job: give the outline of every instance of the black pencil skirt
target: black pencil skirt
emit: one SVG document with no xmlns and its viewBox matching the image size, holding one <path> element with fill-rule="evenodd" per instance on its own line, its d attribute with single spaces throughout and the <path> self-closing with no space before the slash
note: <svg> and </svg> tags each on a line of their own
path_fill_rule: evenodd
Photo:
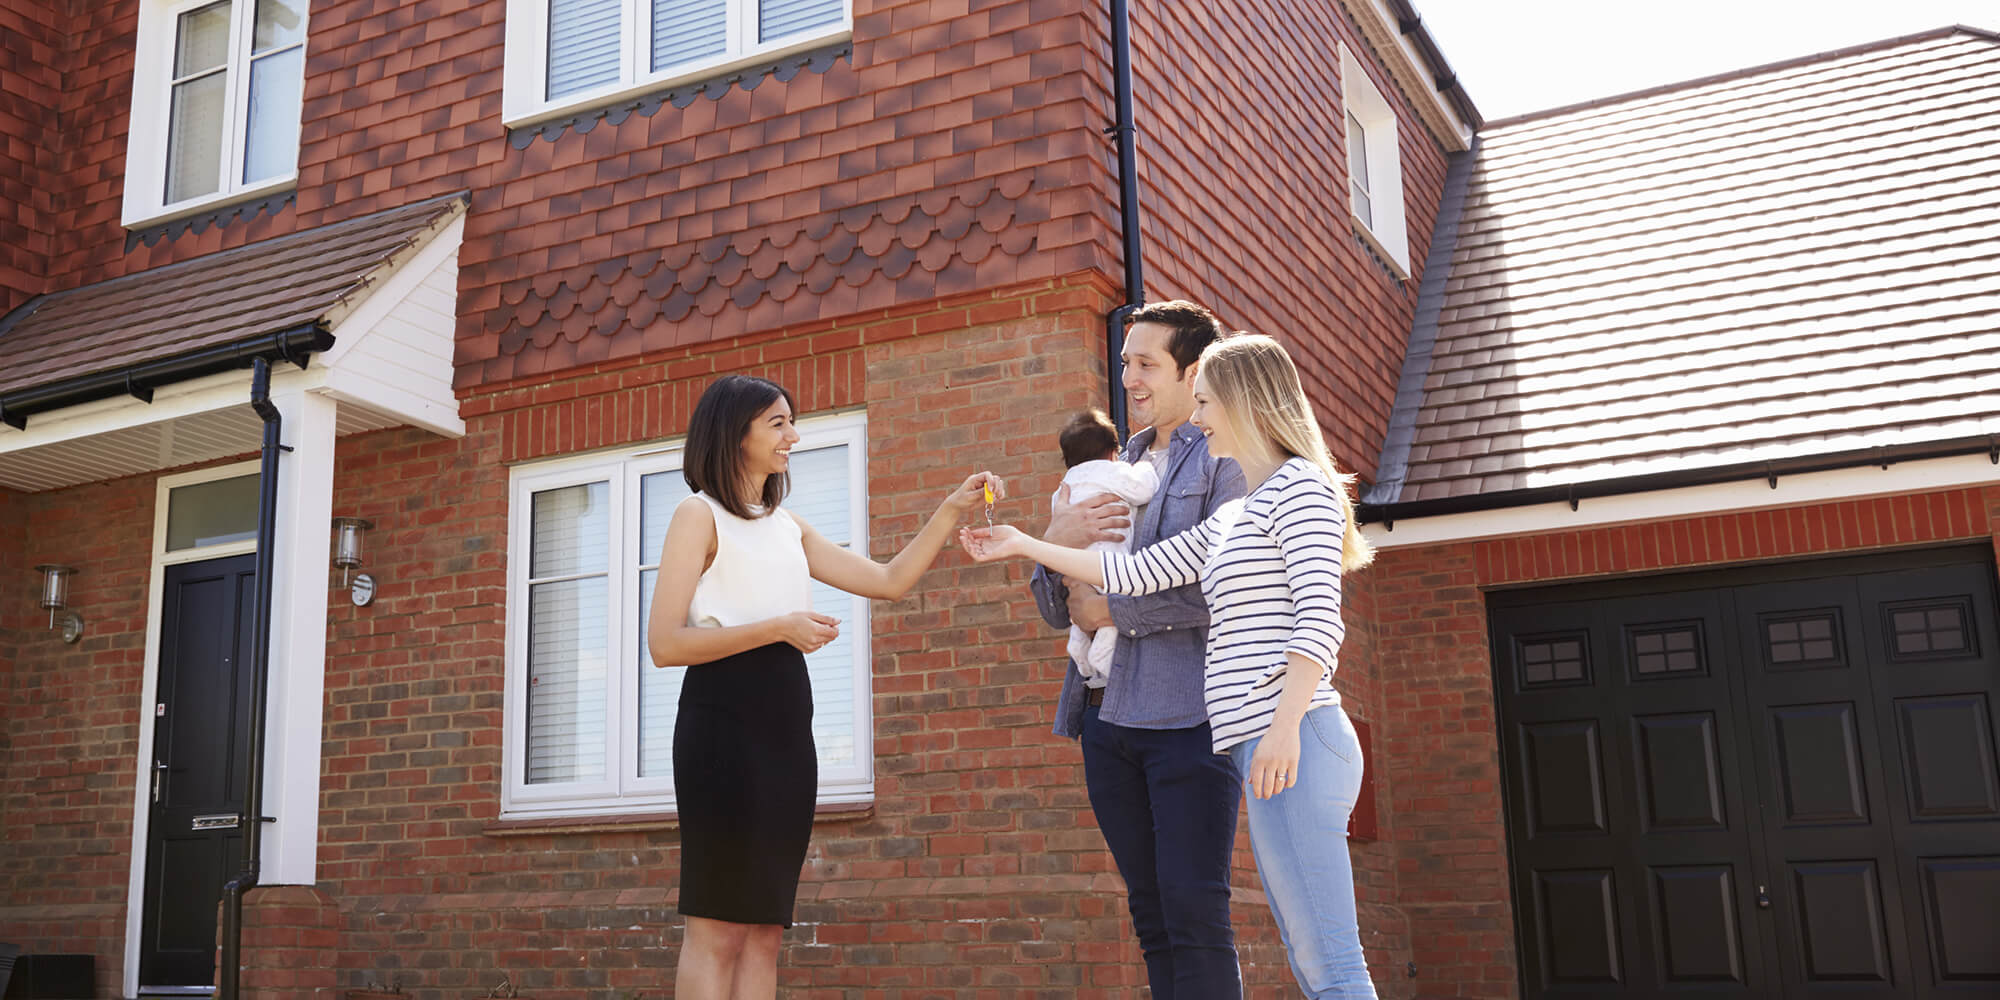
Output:
<svg viewBox="0 0 2000 1000">
<path fill-rule="evenodd" d="M 673 772 L 682 838 L 681 914 L 748 924 L 791 925 L 796 891 L 811 832 L 817 791 L 817 757 L 811 730 L 813 710 L 810 682 L 802 652 L 787 643 L 776 643 L 689 668 L 682 687 L 673 745 Z"/>
</svg>

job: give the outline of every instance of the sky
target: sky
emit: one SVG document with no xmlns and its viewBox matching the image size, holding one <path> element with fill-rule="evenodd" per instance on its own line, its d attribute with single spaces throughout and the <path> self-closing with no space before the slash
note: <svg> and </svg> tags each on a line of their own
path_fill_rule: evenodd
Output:
<svg viewBox="0 0 2000 1000">
<path fill-rule="evenodd" d="M 1538 0 L 1412 0 L 1482 116 L 1489 121 L 1956 24 L 2000 32 L 2000 0 Z"/>
</svg>

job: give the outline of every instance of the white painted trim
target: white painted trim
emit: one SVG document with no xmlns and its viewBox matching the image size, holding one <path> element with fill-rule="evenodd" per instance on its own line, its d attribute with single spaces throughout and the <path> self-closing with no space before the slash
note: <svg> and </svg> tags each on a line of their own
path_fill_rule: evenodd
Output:
<svg viewBox="0 0 2000 1000">
<path fill-rule="evenodd" d="M 280 456 L 272 577 L 272 597 L 264 792 L 266 813 L 276 819 L 264 829 L 261 884 L 311 885 L 315 883 L 321 788 L 320 781 L 330 559 L 330 538 L 338 403 L 318 393 L 296 390 L 270 396 L 283 418 L 281 439 L 293 449 Z"/>
<path fill-rule="evenodd" d="M 159 658 L 163 611 L 164 574 L 169 565 L 235 556 L 255 551 L 255 540 L 189 548 L 170 554 L 166 550 L 170 493 L 174 488 L 257 473 L 261 465 L 254 460 L 158 477 L 155 489 L 153 542 L 147 601 L 141 695 L 138 705 L 140 720 L 135 768 L 130 871 L 128 884 L 122 996 L 137 995 L 147 840 L 150 820 L 150 770 L 148 762 L 155 737 L 154 713 L 150 709 L 157 697 L 157 666 Z"/>
<path fill-rule="evenodd" d="M 605 781 L 544 788 L 524 786 L 515 779 L 525 770 L 526 630 L 529 498 L 535 491 L 607 481 L 614 538 L 637 532 L 638 479 L 643 475 L 680 467 L 681 438 L 670 442 L 547 460 L 510 469 L 506 635 L 504 661 L 502 819 L 512 819 L 672 810 L 674 803 L 670 780 L 636 778 L 636 752 L 626 745 L 636 729 L 638 695 L 635 678 L 627 691 L 622 677 L 607 685 L 608 716 L 622 744 L 607 754 L 607 764 L 619 770 Z M 871 611 L 868 599 L 855 595 L 847 629 L 853 640 L 856 759 L 853 772 L 829 778 L 823 768 L 817 801 L 823 804 L 873 801 L 873 752 Z M 873 558 L 868 530 L 866 413 L 855 410 L 804 417 L 797 423 L 801 438 L 795 451 L 847 445 L 849 482 L 856 488 L 850 503 L 850 543 L 856 551 Z M 635 626 L 628 623 L 624 608 L 635 594 L 638 568 L 652 559 L 630 560 L 626 546 L 639 544 L 635 536 L 611 551 L 608 631 L 613 671 L 644 662 Z"/>
<path fill-rule="evenodd" d="M 774 46 L 754 44 L 757 8 L 753 0 L 730 0 L 729 43 L 724 54 L 659 73 L 640 72 L 638 66 L 651 63 L 646 57 L 647 39 L 634 37 L 642 25 L 650 25 L 650 6 L 642 0 L 627 0 L 621 19 L 621 80 L 587 91 L 552 100 L 542 97 L 547 91 L 548 0 L 506 0 L 506 26 L 503 57 L 503 124 L 509 128 L 521 128 L 574 113 L 607 106 L 678 85 L 721 76 L 733 70 L 813 49 L 853 36 L 853 3 L 847 0 L 842 21 L 816 33 L 794 37 Z M 747 17 L 750 27 L 747 34 L 741 25 Z"/>
<path fill-rule="evenodd" d="M 1389 61 L 1384 68 L 1400 83 L 1417 105 L 1415 110 L 1436 132 L 1449 152 L 1469 150 L 1473 131 L 1471 124 L 1460 117 L 1455 107 L 1437 90 L 1424 57 L 1401 31 L 1398 17 L 1383 0 L 1356 0 L 1356 5 L 1365 15 L 1357 19 L 1364 35 Z"/>
<path fill-rule="evenodd" d="M 1392 531 L 1377 523 L 1363 526 L 1364 536 L 1380 549 L 1550 533 L 1606 525 L 1647 522 L 1975 486 L 2000 484 L 2000 468 L 1980 454 L 1891 464 L 1888 469 L 1872 466 L 1778 477 L 1776 489 L 1762 479 L 1580 500 L 1574 512 L 1566 502 L 1397 520 Z"/>
</svg>

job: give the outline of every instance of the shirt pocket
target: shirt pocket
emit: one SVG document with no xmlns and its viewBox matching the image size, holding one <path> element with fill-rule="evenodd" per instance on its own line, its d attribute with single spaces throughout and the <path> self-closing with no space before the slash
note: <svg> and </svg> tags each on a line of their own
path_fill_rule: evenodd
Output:
<svg viewBox="0 0 2000 1000">
<path fill-rule="evenodd" d="M 1163 498 L 1160 525 L 1160 537 L 1165 538 L 1194 526 L 1202 520 L 1212 481 L 1211 475 L 1204 472 L 1199 474 L 1187 473 L 1160 491 Z"/>
</svg>

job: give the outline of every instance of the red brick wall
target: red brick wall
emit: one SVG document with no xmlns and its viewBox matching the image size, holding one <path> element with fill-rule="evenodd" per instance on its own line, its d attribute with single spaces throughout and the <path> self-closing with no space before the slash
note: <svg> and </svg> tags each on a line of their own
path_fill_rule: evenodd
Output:
<svg viewBox="0 0 2000 1000">
<path fill-rule="evenodd" d="M 1386 549 L 1365 577 L 1379 623 L 1373 664 L 1385 680 L 1376 750 L 1387 785 L 1383 835 L 1394 843 L 1395 893 L 1409 919 L 1420 997 L 1511 997 L 1516 995 L 1516 970 L 1492 675 L 1482 588 L 1830 554 L 1987 536 L 2000 509 L 2000 486 L 1819 504 L 1478 541 Z"/>
<path fill-rule="evenodd" d="M 1363 249 L 1349 216 L 1344 117 L 1336 42 L 1342 42 L 1375 71 L 1374 84 L 1397 109 L 1412 272 L 1421 274 L 1443 185 L 1445 153 L 1371 54 L 1341 3 L 1302 4 L 1261 0 L 1246 5 L 1134 4 L 1132 8 L 1136 118 L 1139 133 L 1147 285 L 1150 298 L 1187 297 L 1213 307 L 1230 325 L 1277 336 L 1291 348 L 1339 465 L 1372 480 L 1411 327 L 1417 282 L 1396 280 Z M 1108 14 L 1093 21 L 1093 82 L 1110 82 Z M 1109 118 L 1108 89 L 1101 102 Z"/>
<path fill-rule="evenodd" d="M 562 371 L 574 366 L 1100 267 L 1091 176 L 1103 142 L 1087 126 L 1082 14 L 1031 0 L 967 7 L 919 0 L 857 0 L 853 56 L 829 69 L 726 94 L 513 150 L 500 120 L 504 2 L 320 0 L 310 14 L 297 201 L 293 210 L 124 252 L 120 214 L 137 4 L 106 6 L 74 18 L 74 40 L 93 54 L 89 70 L 73 75 L 91 97 L 64 119 L 66 177 L 48 270 L 53 288 L 72 286 L 459 189 L 474 194 L 461 260 L 461 385 Z"/>
<path fill-rule="evenodd" d="M 154 491 L 150 477 L 30 495 L 0 494 L 0 519 L 20 526 L 15 544 L 0 549 L 6 580 L 0 583 L 0 623 L 12 629 L 14 658 L 7 666 L 4 754 L 0 780 L 0 940 L 21 944 L 27 952 L 83 952 L 96 954 L 100 995 L 115 995 L 122 958 L 136 769 Z M 66 646 L 34 604 L 38 584 L 31 566 L 45 562 L 67 563 L 79 570 L 71 583 L 71 604 L 87 621 L 83 639 Z"/>
<path fill-rule="evenodd" d="M 56 122 L 63 91 L 62 67 L 67 63 L 67 39 L 62 18 L 52 3 L 23 0 L 0 8 L 0 59 L 9 68 L 0 77 L 0 151 L 0 202 L 9 208 L 0 218 L 0 317 L 44 288 L 54 215 Z"/>
</svg>

